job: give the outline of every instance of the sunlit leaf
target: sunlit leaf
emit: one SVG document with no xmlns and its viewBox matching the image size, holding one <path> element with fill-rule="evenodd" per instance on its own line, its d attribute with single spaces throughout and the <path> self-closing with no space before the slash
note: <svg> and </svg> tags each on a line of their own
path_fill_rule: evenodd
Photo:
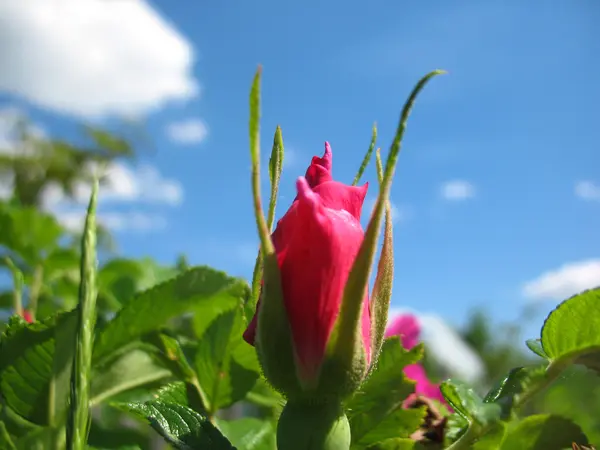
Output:
<svg viewBox="0 0 600 450">
<path fill-rule="evenodd" d="M 547 318 L 542 329 L 541 340 L 543 349 L 553 367 L 565 367 L 570 364 L 581 364 L 600 373 L 600 288 L 585 291 L 570 298 L 559 305 Z"/>
<path fill-rule="evenodd" d="M 231 444 L 209 420 L 189 408 L 181 405 L 156 401 L 151 401 L 143 403 L 135 403 L 119 404 L 115 406 L 123 410 L 128 411 L 141 419 L 146 421 L 170 444 L 176 449 L 183 450 L 209 449 L 214 450 L 230 450 L 234 448 Z"/>
</svg>

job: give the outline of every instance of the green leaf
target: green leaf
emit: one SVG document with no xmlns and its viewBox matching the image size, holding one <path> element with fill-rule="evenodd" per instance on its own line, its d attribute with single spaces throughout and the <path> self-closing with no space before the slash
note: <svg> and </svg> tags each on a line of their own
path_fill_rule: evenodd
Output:
<svg viewBox="0 0 600 450">
<path fill-rule="evenodd" d="M 506 425 L 502 422 L 498 422 L 493 425 L 473 444 L 473 450 L 498 450 L 503 442 L 506 432 Z"/>
<path fill-rule="evenodd" d="M 204 415 L 206 415 L 203 402 L 196 384 L 181 381 L 177 381 L 161 387 L 155 392 L 153 396 L 155 400 L 167 403 L 173 403 L 189 407 L 199 412 Z"/>
<path fill-rule="evenodd" d="M 579 426 L 568 420 L 559 416 L 547 415 L 534 415 L 526 418 L 517 423 L 516 426 L 510 428 L 504 440 L 500 449 L 503 450 L 524 449 L 531 450 L 561 450 L 567 448 L 571 448 L 572 443 L 574 442 L 580 445 L 587 445 L 588 441 Z"/>
<path fill-rule="evenodd" d="M 600 373 L 600 288 L 585 291 L 568 299 L 559 305 L 547 318 L 542 329 L 542 348 L 550 361 L 552 367 L 564 367 L 570 364 L 581 364 Z"/>
<path fill-rule="evenodd" d="M 94 405 L 106 400 L 115 395 L 127 390 L 150 384 L 167 378 L 171 376 L 171 372 L 161 364 L 152 356 L 146 352 L 140 349 L 134 349 L 125 353 L 105 364 L 94 368 L 92 380 L 90 402 Z"/>
<path fill-rule="evenodd" d="M 397 409 L 387 415 L 372 429 L 368 431 L 355 442 L 353 437 L 352 449 L 358 449 L 367 448 L 376 443 L 392 438 L 409 436 L 421 427 L 424 421 L 427 412 L 425 408 L 420 408 L 416 409 Z"/>
<path fill-rule="evenodd" d="M 221 430 L 224 434 L 236 448 L 247 450 L 276 450 L 275 435 L 275 430 L 272 423 L 254 418 L 244 418 L 239 420 L 227 421 L 221 420 L 218 424 Z"/>
<path fill-rule="evenodd" d="M 490 403 L 484 403 L 483 401 L 471 387 L 461 382 L 454 380 L 448 380 L 441 383 L 440 390 L 452 408 L 471 423 L 475 423 L 482 426 L 486 426 L 492 424 L 500 419 L 501 409 L 499 405 Z"/>
<path fill-rule="evenodd" d="M 46 427 L 42 428 L 37 428 L 14 442 L 17 449 L 30 450 L 46 450 L 52 446 L 53 442 L 56 438 L 55 430 L 50 427 Z"/>
<path fill-rule="evenodd" d="M 157 401 L 151 401 L 143 403 L 137 403 L 115 404 L 114 406 L 129 412 L 146 421 L 171 445 L 180 450 L 194 450 L 198 449 L 215 450 L 230 450 L 234 448 L 231 444 L 210 421 L 196 412 L 182 405 Z"/>
<path fill-rule="evenodd" d="M 544 359 L 548 359 L 548 357 L 544 351 L 542 344 L 540 339 L 528 339 L 526 342 L 527 347 L 534 353 Z"/>
<path fill-rule="evenodd" d="M 132 299 L 139 288 L 140 281 L 144 275 L 144 269 L 138 261 L 127 259 L 117 258 L 109 261 L 99 270 L 98 275 L 99 301 L 114 305 L 119 307 Z"/>
<path fill-rule="evenodd" d="M 20 438 L 42 428 L 39 426 L 25 419 L 6 405 L 2 405 L 0 401 L 0 419 L 3 423 L 11 439 L 15 442 Z"/>
<path fill-rule="evenodd" d="M 95 349 L 94 357 L 98 359 L 105 357 L 122 346 L 148 333 L 161 327 L 170 319 L 193 309 L 203 302 L 225 300 L 229 298 L 244 298 L 248 295 L 249 289 L 245 281 L 227 276 L 224 272 L 217 271 L 208 267 L 196 267 L 171 280 L 163 283 L 151 289 L 140 293 L 120 310 L 116 317 L 111 321 L 101 333 L 97 342 Z"/>
<path fill-rule="evenodd" d="M 6 405 L 23 418 L 39 425 L 50 425 L 64 410 L 68 398 L 69 372 L 72 360 L 73 332 L 76 320 L 76 311 L 60 314 L 45 321 L 28 324 L 19 317 L 12 317 L 0 341 L 0 391 Z"/>
<path fill-rule="evenodd" d="M 197 308 L 194 309 L 194 315 L 192 321 L 195 335 L 199 338 L 203 335 L 208 327 L 217 317 L 226 312 L 238 308 L 242 300 L 239 298 L 229 297 L 231 298 L 221 298 L 216 301 L 207 302 L 199 304 Z M 251 314 L 255 314 L 253 310 Z"/>
<path fill-rule="evenodd" d="M 191 381 L 195 379 L 196 375 L 194 370 L 189 363 L 187 358 L 177 339 L 164 333 L 159 332 L 147 336 L 144 342 L 147 342 L 156 347 L 157 353 L 165 366 L 178 378 L 184 380 Z"/>
<path fill-rule="evenodd" d="M 243 312 L 241 305 L 237 309 L 226 312 L 215 319 L 200 340 L 196 355 L 196 370 L 200 386 L 205 396 L 205 406 L 208 412 L 212 415 L 219 409 L 226 407 L 243 398 L 252 388 L 258 379 L 260 371 L 254 348 L 241 339 L 244 327 Z"/>
<path fill-rule="evenodd" d="M 489 391 L 484 400 L 485 403 L 495 403 L 501 407 L 501 416 L 504 420 L 510 418 L 514 407 L 519 405 L 522 401 L 522 395 L 536 388 L 536 386 L 544 382 L 546 377 L 546 366 L 535 366 L 533 367 L 520 367 L 511 370 L 507 376 L 503 378 Z"/>
<path fill-rule="evenodd" d="M 58 248 L 51 252 L 46 258 L 44 262 L 44 282 L 49 283 L 53 281 L 57 278 L 67 274 L 77 278 L 79 277 L 79 269 L 80 255 L 74 249 L 68 248 Z"/>
<path fill-rule="evenodd" d="M 0 209 L 0 243 L 18 254 L 29 266 L 33 266 L 43 260 L 44 256 L 58 247 L 59 239 L 63 233 L 62 227 L 53 216 L 42 212 L 39 208 L 14 206 Z"/>
<path fill-rule="evenodd" d="M 411 439 L 403 438 L 396 438 L 394 439 L 388 439 L 369 447 L 368 450 L 425 450 L 430 447 L 424 445 Z"/>
<path fill-rule="evenodd" d="M 14 296 L 13 291 L 2 291 L 4 292 L 0 292 L 0 309 L 12 309 L 14 304 Z"/>
<path fill-rule="evenodd" d="M 7 450 L 16 450 L 16 448 L 5 426 L 4 422 L 0 421 L 0 449 Z"/>
<path fill-rule="evenodd" d="M 356 394 L 346 403 L 347 415 L 350 422 L 353 444 L 368 445 L 387 438 L 407 437 L 419 428 L 422 422 L 424 411 L 416 409 L 410 410 L 402 409 L 403 402 L 410 394 L 414 392 L 415 382 L 406 378 L 403 371 L 405 367 L 418 361 L 423 353 L 421 344 L 408 351 L 403 348 L 399 337 L 393 337 L 385 340 L 377 366 L 371 375 Z M 405 421 L 403 425 L 399 426 L 398 421 Z"/>
<path fill-rule="evenodd" d="M 187 388 L 187 383 L 180 381 L 166 385 L 160 388 L 155 394 L 156 400 L 166 403 L 173 403 L 185 406 L 190 406 L 188 397 Z"/>
</svg>

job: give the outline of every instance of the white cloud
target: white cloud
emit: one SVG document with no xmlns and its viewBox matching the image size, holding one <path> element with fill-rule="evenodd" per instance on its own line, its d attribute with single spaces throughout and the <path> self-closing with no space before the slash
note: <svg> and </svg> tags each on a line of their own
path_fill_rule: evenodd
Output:
<svg viewBox="0 0 600 450">
<path fill-rule="evenodd" d="M 112 163 L 105 172 L 105 177 L 99 192 L 99 202 L 134 202 L 159 203 L 171 205 L 179 205 L 183 198 L 183 188 L 177 180 L 163 177 L 155 167 L 145 165 L 138 168 L 132 168 L 120 163 Z M 66 196 L 62 189 L 56 185 L 49 185 L 43 193 L 43 203 L 46 208 L 53 209 L 63 204 L 73 203 Z M 89 184 L 80 183 L 75 188 L 75 196 L 74 203 L 81 205 L 87 204 L 91 193 L 91 188 Z"/>
<path fill-rule="evenodd" d="M 468 382 L 475 382 L 483 376 L 485 369 L 481 360 L 475 351 L 462 339 L 458 333 L 445 323 L 439 316 L 431 314 L 418 315 L 422 328 L 422 337 L 423 341 L 427 347 L 429 354 L 442 366 L 451 373 L 451 376 L 456 377 Z"/>
<path fill-rule="evenodd" d="M 32 148 L 28 148 L 22 138 L 21 133 L 25 131 L 29 138 L 38 139 L 42 139 L 46 137 L 45 130 L 38 125 L 28 122 L 26 114 L 19 108 L 13 106 L 9 106 L 0 109 L 0 154 L 11 155 L 15 155 L 17 151 L 26 154 Z"/>
<path fill-rule="evenodd" d="M 136 208 L 139 203 L 145 203 L 149 206 L 160 205 L 174 206 L 181 203 L 183 196 L 183 188 L 177 180 L 166 178 L 155 168 L 147 165 L 137 168 L 133 168 L 120 163 L 112 163 L 106 171 L 104 181 L 100 187 L 98 221 L 108 228 L 114 231 L 133 230 L 131 231 L 147 232 L 164 229 L 167 225 L 167 220 L 161 215 L 136 211 L 122 212 L 105 209 L 111 205 L 124 204 Z M 74 231 L 82 231 L 85 214 L 85 210 L 91 194 L 91 185 L 84 183 L 79 183 L 74 190 L 74 199 L 69 199 L 59 185 L 49 185 L 42 194 L 42 204 L 45 209 L 55 214 L 63 225 L 68 229 Z M 96 168 L 87 168 L 91 173 Z"/>
<path fill-rule="evenodd" d="M 200 119 L 187 119 L 179 122 L 174 122 L 168 125 L 166 131 L 171 140 L 183 144 L 192 144 L 199 143 L 205 139 L 208 134 L 208 128 L 204 121 Z"/>
<path fill-rule="evenodd" d="M 585 180 L 587 181 L 579 181 L 575 186 L 575 195 L 585 200 L 600 201 L 600 185 L 591 181 Z"/>
<path fill-rule="evenodd" d="M 531 299 L 544 299 L 561 301 L 579 292 L 600 286 L 600 259 L 590 259 L 577 262 L 568 263 L 563 265 L 557 269 L 546 272 L 525 284 L 522 291 L 524 296 Z"/>
<path fill-rule="evenodd" d="M 38 106 L 68 114 L 95 117 L 109 114 L 138 115 L 160 107 L 168 100 L 185 100 L 197 95 L 199 88 L 192 74 L 193 49 L 188 41 L 145 0 L 2 0 L 0 7 L 0 90 L 17 95 Z"/>
<path fill-rule="evenodd" d="M 135 211 L 134 212 L 124 213 L 111 211 L 109 212 L 100 212 L 98 215 L 98 223 L 114 231 L 126 231 L 147 232 L 165 229 L 168 223 L 164 217 Z M 85 209 L 65 211 L 59 211 L 56 215 L 60 223 L 66 228 L 74 232 L 80 232 L 83 230 L 85 217 Z"/>
<path fill-rule="evenodd" d="M 460 201 L 465 200 L 471 198 L 475 196 L 475 187 L 470 182 L 463 180 L 452 180 L 443 184 L 441 188 L 441 193 L 442 197 L 450 201 Z"/>
</svg>

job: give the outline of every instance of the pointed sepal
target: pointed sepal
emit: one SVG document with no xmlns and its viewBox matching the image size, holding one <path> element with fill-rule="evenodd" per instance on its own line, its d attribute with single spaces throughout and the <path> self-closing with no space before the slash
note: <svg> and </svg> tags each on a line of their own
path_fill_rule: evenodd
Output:
<svg viewBox="0 0 600 450">
<path fill-rule="evenodd" d="M 382 347 L 384 338 L 391 299 L 394 273 L 393 234 L 391 202 L 388 200 L 385 205 L 385 219 L 383 243 L 376 277 L 371 298 L 371 313 L 372 329 L 371 334 L 373 345 L 373 353 L 372 368 L 377 360 Z M 376 153 L 376 162 L 378 178 L 380 185 L 383 181 L 383 169 L 379 148 Z"/>
<path fill-rule="evenodd" d="M 261 68 L 259 67 L 253 81 L 250 98 L 250 143 L 252 167 L 252 190 L 254 205 L 254 210 L 261 246 L 263 274 L 263 281 L 260 298 L 261 306 L 258 310 L 255 341 L 258 357 L 265 376 L 274 388 L 287 395 L 292 394 L 300 390 L 299 384 L 295 374 L 294 354 L 291 335 L 283 298 L 280 273 L 275 250 L 263 212 L 260 191 L 260 90 Z"/>
<path fill-rule="evenodd" d="M 388 203 L 391 186 L 408 118 L 417 96 L 431 78 L 445 72 L 437 70 L 424 76 L 416 85 L 405 104 L 402 112 L 396 134 L 387 159 L 379 194 L 362 244 L 354 263 L 344 290 L 343 300 L 337 320 L 328 345 L 329 360 L 339 366 L 339 370 L 345 370 L 354 375 L 354 379 L 348 379 L 349 387 L 353 381 L 357 390 L 366 375 L 371 362 L 372 348 L 366 348 L 362 345 L 361 316 L 368 287 L 368 283 L 376 253 L 379 234 L 385 208 Z"/>
</svg>

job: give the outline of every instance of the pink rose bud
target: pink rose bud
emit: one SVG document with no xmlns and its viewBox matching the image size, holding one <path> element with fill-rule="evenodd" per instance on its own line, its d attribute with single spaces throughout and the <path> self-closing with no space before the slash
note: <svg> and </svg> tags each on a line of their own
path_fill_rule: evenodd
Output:
<svg viewBox="0 0 600 450">
<path fill-rule="evenodd" d="M 271 237 L 277 257 L 280 274 L 282 299 L 286 315 L 275 319 L 287 322 L 290 333 L 295 373 L 301 386 L 318 386 L 320 378 L 327 377 L 328 344 L 340 312 L 346 282 L 364 238 L 364 232 L 360 223 L 361 212 L 368 186 L 354 187 L 332 180 L 332 155 L 330 145 L 326 143 L 323 158 L 314 157 L 304 177 L 300 177 L 296 183 L 297 195 L 290 208 L 278 223 Z M 363 362 L 366 367 L 371 363 L 371 325 L 368 294 L 365 290 L 361 320 L 359 325 L 362 341 Z M 244 335 L 246 341 L 254 346 L 258 327 L 267 327 L 259 335 L 270 341 L 282 339 L 260 315 L 261 301 L 259 301 L 256 312 Z M 282 359 L 282 355 L 264 355 L 263 359 Z M 337 380 L 337 384 L 343 384 L 343 380 Z"/>
</svg>

